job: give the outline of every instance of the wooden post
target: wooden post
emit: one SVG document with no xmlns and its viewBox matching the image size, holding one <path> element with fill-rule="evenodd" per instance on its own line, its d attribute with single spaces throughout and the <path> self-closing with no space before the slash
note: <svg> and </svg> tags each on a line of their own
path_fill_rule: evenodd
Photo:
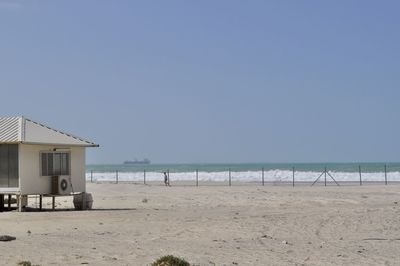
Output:
<svg viewBox="0 0 400 266">
<path fill-rule="evenodd" d="M 116 184 L 118 184 L 118 170 L 116 170 Z"/>
<path fill-rule="evenodd" d="M 55 196 L 52 196 L 52 209 L 54 212 L 55 208 Z"/>
<path fill-rule="evenodd" d="M 144 168 L 144 185 L 146 185 L 146 170 Z"/>
<path fill-rule="evenodd" d="M 362 184 L 362 178 L 361 167 L 359 164 L 359 172 L 360 182 L 359 180 L 360 183 L 360 187 Z"/>
<path fill-rule="evenodd" d="M 8 210 L 11 210 L 11 199 L 12 197 L 10 193 L 8 196 Z"/>
<path fill-rule="evenodd" d="M 262 169 L 262 186 L 264 186 L 264 166 Z"/>
<path fill-rule="evenodd" d="M 385 185 L 387 185 L 387 167 L 386 163 L 384 168 L 385 172 Z"/>
<path fill-rule="evenodd" d="M 292 185 L 294 188 L 295 184 L 295 167 L 293 167 L 292 171 L 293 169 L 292 176 Z"/>
<path fill-rule="evenodd" d="M 39 195 L 39 209 L 41 212 L 42 208 L 42 195 Z"/>
<path fill-rule="evenodd" d="M 198 187 L 198 169 L 196 169 L 196 187 Z"/>
<path fill-rule="evenodd" d="M 231 168 L 229 168 L 229 186 L 231 186 Z"/>
<path fill-rule="evenodd" d="M 22 212 L 22 195 L 17 195 L 17 199 L 18 211 L 21 212 Z"/>
<path fill-rule="evenodd" d="M 325 187 L 327 184 L 326 180 L 327 172 L 327 167 L 325 167 L 324 176 L 324 181 Z"/>
<path fill-rule="evenodd" d="M 93 170 L 91 170 L 91 184 L 93 181 Z"/>
<path fill-rule="evenodd" d="M 1 213 L 4 209 L 4 195 L 2 194 L 0 194 L 0 211 Z"/>
<path fill-rule="evenodd" d="M 167 179 L 168 177 L 167 183 L 169 187 L 170 185 L 170 171 L 168 168 L 167 175 Z"/>
</svg>

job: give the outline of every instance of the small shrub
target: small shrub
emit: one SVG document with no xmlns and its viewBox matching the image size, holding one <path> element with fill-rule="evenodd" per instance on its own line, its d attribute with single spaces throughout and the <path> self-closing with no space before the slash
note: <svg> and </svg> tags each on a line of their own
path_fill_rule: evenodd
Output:
<svg viewBox="0 0 400 266">
<path fill-rule="evenodd" d="M 30 261 L 21 261 L 16 265 L 23 266 L 31 266 L 32 265 Z"/>
<path fill-rule="evenodd" d="M 150 265 L 153 266 L 190 266 L 190 264 L 188 262 L 181 258 L 170 255 L 168 255 L 160 258 Z"/>
<path fill-rule="evenodd" d="M 40 265 L 35 265 L 33 264 L 29 261 L 21 261 L 16 265 L 21 266 L 38 266 Z"/>
</svg>

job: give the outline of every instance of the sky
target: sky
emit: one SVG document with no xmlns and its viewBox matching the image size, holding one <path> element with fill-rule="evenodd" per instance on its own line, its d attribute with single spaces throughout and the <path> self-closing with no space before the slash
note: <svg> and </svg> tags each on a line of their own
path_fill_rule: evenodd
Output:
<svg viewBox="0 0 400 266">
<path fill-rule="evenodd" d="M 0 116 L 24 116 L 98 143 L 101 147 L 87 149 L 87 164 L 120 163 L 125 160 L 148 158 L 155 163 L 226 163 L 261 162 L 400 162 L 400 72 L 400 2 L 355 0 L 327 1 L 302 0 L 298 1 L 189 0 L 151 1 L 34 1 L 0 0 Z"/>
</svg>

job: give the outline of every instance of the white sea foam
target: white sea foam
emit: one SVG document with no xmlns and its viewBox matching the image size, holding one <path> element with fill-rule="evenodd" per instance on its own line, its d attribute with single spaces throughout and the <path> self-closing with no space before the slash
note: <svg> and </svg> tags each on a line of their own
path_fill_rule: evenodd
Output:
<svg viewBox="0 0 400 266">
<path fill-rule="evenodd" d="M 292 171 L 284 170 L 270 170 L 264 172 L 264 178 L 265 182 L 292 182 L 293 175 Z M 262 178 L 262 171 L 247 171 L 245 172 L 232 172 L 231 174 L 232 182 L 238 181 L 243 182 L 261 182 Z M 229 171 L 224 172 L 199 172 L 198 177 L 199 181 L 212 181 L 227 182 L 229 179 Z M 335 180 L 339 182 L 348 181 L 358 182 L 360 178 L 359 173 L 355 172 L 329 172 Z M 118 172 L 118 180 L 120 181 L 143 182 L 144 176 L 144 172 Z M 322 174 L 317 172 L 299 172 L 295 172 L 295 181 L 304 182 L 311 182 L 317 179 Z M 170 178 L 171 182 L 176 181 L 185 181 L 196 180 L 196 172 L 180 172 L 178 173 L 170 173 Z M 116 181 L 116 172 L 97 172 L 93 174 L 93 181 Z M 379 172 L 377 173 L 362 173 L 362 181 L 385 181 L 385 176 L 384 172 Z M 146 172 L 146 181 L 163 181 L 164 177 L 162 173 L 158 172 Z M 400 172 L 387 172 L 387 181 L 400 181 Z M 91 173 L 86 173 L 86 179 L 91 180 Z M 327 181 L 332 181 L 329 175 L 327 175 Z M 324 181 L 324 175 L 322 175 L 320 181 Z"/>
</svg>

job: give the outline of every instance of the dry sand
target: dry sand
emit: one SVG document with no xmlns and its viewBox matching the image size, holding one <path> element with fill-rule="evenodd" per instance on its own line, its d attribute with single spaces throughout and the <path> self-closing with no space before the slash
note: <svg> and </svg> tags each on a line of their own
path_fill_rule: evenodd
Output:
<svg viewBox="0 0 400 266">
<path fill-rule="evenodd" d="M 11 242 L 0 242 L 0 265 L 16 265 L 18 261 L 29 260 L 34 264 L 45 265 L 148 265 L 162 255 L 171 254 L 183 257 L 194 265 L 400 265 L 400 186 L 351 186 L 333 187 L 245 186 L 164 187 L 157 185 L 148 186 L 131 184 L 88 184 L 88 191 L 94 195 L 93 211 L 70 211 L 60 208 L 72 208 L 72 199 L 68 197 L 57 198 L 58 212 L 0 212 L 0 235 L 7 234 L 18 238 Z M 30 199 L 31 207 L 36 204 L 36 199 Z M 45 206 L 49 207 L 50 201 L 46 199 Z"/>
</svg>

